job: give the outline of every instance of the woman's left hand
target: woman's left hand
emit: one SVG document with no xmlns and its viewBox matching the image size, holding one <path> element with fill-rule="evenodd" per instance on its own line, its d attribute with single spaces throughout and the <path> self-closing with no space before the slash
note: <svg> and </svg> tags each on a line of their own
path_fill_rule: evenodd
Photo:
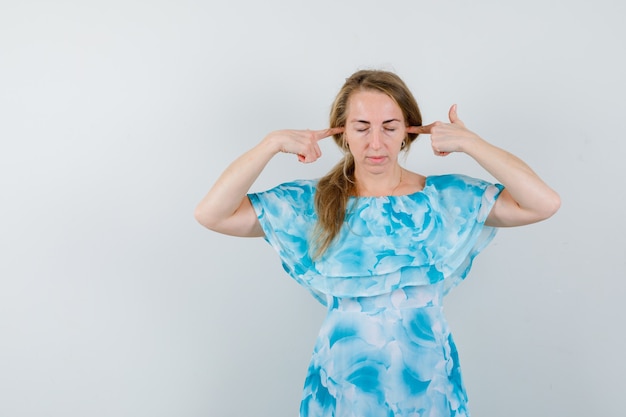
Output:
<svg viewBox="0 0 626 417">
<path fill-rule="evenodd" d="M 453 152 L 463 151 L 464 147 L 469 142 L 479 138 L 477 135 L 465 127 L 465 125 L 458 116 L 457 111 L 457 104 L 451 106 L 448 114 L 450 123 L 445 123 L 438 121 L 425 126 L 410 126 L 406 129 L 407 133 L 429 134 L 431 137 L 431 144 L 434 154 L 440 156 L 446 156 Z"/>
</svg>

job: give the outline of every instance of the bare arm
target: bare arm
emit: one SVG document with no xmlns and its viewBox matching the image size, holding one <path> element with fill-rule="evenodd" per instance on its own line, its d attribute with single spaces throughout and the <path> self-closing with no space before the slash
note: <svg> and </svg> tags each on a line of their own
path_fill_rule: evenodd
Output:
<svg viewBox="0 0 626 417">
<path fill-rule="evenodd" d="M 452 152 L 464 152 L 473 158 L 505 187 L 491 211 L 486 221 L 487 225 L 500 227 L 525 225 L 547 219 L 553 215 L 560 207 L 560 196 L 553 190 L 523 161 L 510 153 L 491 144 L 466 128 L 462 121 L 458 118 L 455 104 L 449 111 L 450 123 L 436 122 L 430 125 L 417 128 L 411 126 L 407 132 L 420 133 L 430 133 L 433 151 L 438 155 L 445 156 Z"/>
<path fill-rule="evenodd" d="M 314 162 L 322 155 L 317 143 L 320 139 L 342 132 L 340 128 L 317 131 L 287 130 L 272 132 L 267 136 L 256 146 L 235 160 L 221 175 L 210 190 L 197 206 L 194 213 L 196 220 L 204 226 L 214 231 L 225 234 L 244 237 L 260 237 L 264 235 L 252 206 L 247 196 L 249 189 L 273 156 L 281 152 L 297 154 L 300 161 L 304 163 Z"/>
</svg>

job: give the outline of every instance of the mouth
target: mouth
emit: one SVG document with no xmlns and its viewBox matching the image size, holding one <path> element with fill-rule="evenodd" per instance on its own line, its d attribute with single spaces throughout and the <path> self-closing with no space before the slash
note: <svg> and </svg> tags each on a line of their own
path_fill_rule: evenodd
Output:
<svg viewBox="0 0 626 417">
<path fill-rule="evenodd" d="M 387 158 L 384 156 L 368 156 L 367 158 L 370 162 L 375 163 L 381 163 Z"/>
</svg>

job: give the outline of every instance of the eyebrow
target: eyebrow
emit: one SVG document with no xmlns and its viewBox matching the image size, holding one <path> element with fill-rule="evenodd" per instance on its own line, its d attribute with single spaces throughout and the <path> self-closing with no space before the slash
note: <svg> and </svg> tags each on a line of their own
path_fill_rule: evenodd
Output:
<svg viewBox="0 0 626 417">
<path fill-rule="evenodd" d="M 367 124 L 371 124 L 371 122 L 364 120 L 353 120 L 350 122 L 355 123 L 360 123 Z M 398 119 L 388 119 L 390 120 L 386 120 L 381 124 L 385 124 L 393 122 L 400 122 L 400 120 Z"/>
</svg>

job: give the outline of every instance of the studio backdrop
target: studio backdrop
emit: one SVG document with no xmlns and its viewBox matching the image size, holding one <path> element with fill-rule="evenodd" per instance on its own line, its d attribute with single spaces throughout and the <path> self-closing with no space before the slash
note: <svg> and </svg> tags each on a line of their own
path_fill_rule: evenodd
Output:
<svg viewBox="0 0 626 417">
<path fill-rule="evenodd" d="M 0 416 L 119 417 L 296 416 L 309 358 L 325 309 L 283 271 L 276 253 L 261 239 L 235 239 L 205 230 L 192 218 L 195 206 L 228 164 L 276 128 L 325 129 L 332 100 L 347 76 L 360 69 L 387 69 L 400 75 L 415 94 L 426 122 L 446 121 L 448 108 L 456 102 L 464 124 L 489 141 L 521 157 L 562 196 L 562 209 L 550 220 L 522 228 L 503 229 L 477 259 L 468 279 L 445 299 L 445 307 L 458 347 L 473 416 L 562 416 L 577 417 L 621 415 L 626 368 L 623 300 L 626 292 L 624 166 L 625 28 L 626 3 L 619 1 L 382 1 L 366 0 L 278 1 L 14 1 L 0 1 Z M 331 140 L 324 140 L 321 160 L 306 166 L 290 155 L 277 155 L 251 189 L 256 192 L 293 179 L 318 178 L 338 161 L 340 154 Z M 461 154 L 435 158 L 424 135 L 401 164 L 424 175 L 454 172 L 494 180 L 470 158 Z"/>
</svg>

